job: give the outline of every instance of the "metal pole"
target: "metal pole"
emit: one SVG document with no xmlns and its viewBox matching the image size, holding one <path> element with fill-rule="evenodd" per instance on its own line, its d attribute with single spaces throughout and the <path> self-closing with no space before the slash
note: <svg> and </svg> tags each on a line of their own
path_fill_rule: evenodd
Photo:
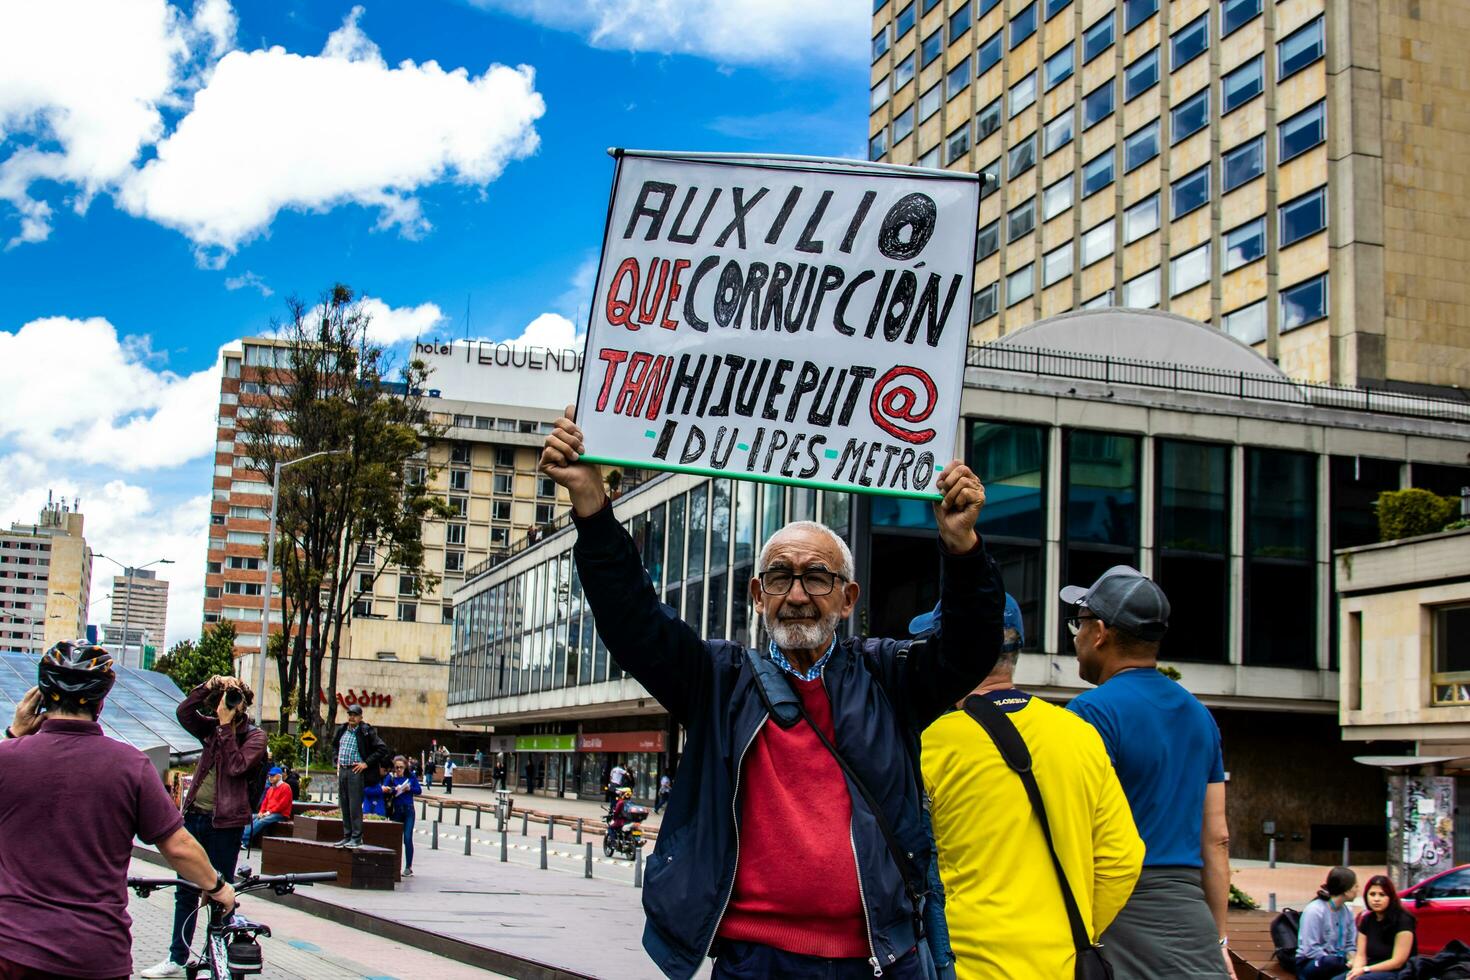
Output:
<svg viewBox="0 0 1470 980">
<path fill-rule="evenodd" d="M 471 844 L 473 833 L 467 828 L 466 828 L 464 840 L 464 848 L 463 852 L 465 856 L 470 856 L 471 852 Z"/>
<path fill-rule="evenodd" d="M 1343 840 L 1342 851 L 1342 861 L 1341 863 L 1343 867 L 1349 867 L 1349 838 L 1345 837 Z"/>
<path fill-rule="evenodd" d="M 505 863 L 508 859 L 508 849 L 507 832 L 503 827 L 500 831 L 500 862 Z"/>
<path fill-rule="evenodd" d="M 438 802 L 438 815 L 437 820 L 443 821 L 444 807 L 442 800 Z"/>
<path fill-rule="evenodd" d="M 458 806 L 454 807 L 455 817 L 455 826 L 461 826 L 461 816 L 462 808 Z"/>
<path fill-rule="evenodd" d="M 481 822 L 482 810 L 478 805 L 475 810 L 475 829 L 481 829 Z"/>
<path fill-rule="evenodd" d="M 267 538 L 267 550 L 263 602 L 263 616 L 259 657 L 256 680 L 256 726 L 262 725 L 265 697 L 266 663 L 270 631 L 271 602 L 279 486 L 283 462 L 278 460 L 274 467 L 270 511 Z M 284 705 L 284 690 L 279 693 Z"/>
<path fill-rule="evenodd" d="M 546 870 L 548 866 L 547 861 L 547 838 L 543 835 L 540 839 L 540 870 Z"/>
<path fill-rule="evenodd" d="M 635 847 L 634 874 L 633 887 L 638 888 L 643 888 L 643 857 L 641 847 Z"/>
<path fill-rule="evenodd" d="M 585 846 L 585 870 L 584 872 L 585 878 L 590 879 L 593 877 L 593 848 L 591 842 L 587 842 Z"/>
<path fill-rule="evenodd" d="M 1271 892 L 1268 896 L 1268 912 L 1277 912 L 1277 893 Z"/>
<path fill-rule="evenodd" d="M 438 850 L 439 825 L 439 821 L 435 820 L 431 826 L 431 850 Z"/>
<path fill-rule="evenodd" d="M 1275 869 L 1277 861 L 1277 844 L 1276 840 L 1273 836 L 1268 843 L 1268 867 Z"/>
<path fill-rule="evenodd" d="M 547 838 L 554 840 L 554 816 L 548 813 L 547 820 Z"/>
<path fill-rule="evenodd" d="M 522 837 L 529 836 L 528 825 L 528 812 L 523 810 L 523 820 Z"/>
<path fill-rule="evenodd" d="M 583 843 L 583 834 L 584 830 L 583 825 L 583 818 L 577 818 L 576 831 L 576 843 L 580 845 Z"/>
<path fill-rule="evenodd" d="M 421 800 L 421 819 L 427 820 L 427 801 L 422 799 Z"/>
</svg>

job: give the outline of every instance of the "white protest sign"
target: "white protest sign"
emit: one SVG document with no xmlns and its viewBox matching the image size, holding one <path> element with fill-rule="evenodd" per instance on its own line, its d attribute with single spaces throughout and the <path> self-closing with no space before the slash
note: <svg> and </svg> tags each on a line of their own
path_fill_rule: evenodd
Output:
<svg viewBox="0 0 1470 980">
<path fill-rule="evenodd" d="M 979 187 L 977 175 L 830 160 L 632 153 L 620 153 L 589 326 L 577 415 L 591 461 L 841 490 L 932 499 L 939 470 L 949 461 L 957 428 L 970 314 Z"/>
</svg>

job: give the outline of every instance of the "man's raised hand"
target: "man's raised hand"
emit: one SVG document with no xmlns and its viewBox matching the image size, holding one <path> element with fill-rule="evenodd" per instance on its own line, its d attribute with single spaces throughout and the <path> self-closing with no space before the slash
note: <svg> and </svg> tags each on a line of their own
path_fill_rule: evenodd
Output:
<svg viewBox="0 0 1470 980">
<path fill-rule="evenodd" d="M 575 405 L 569 405 L 564 415 L 556 421 L 552 432 L 546 436 L 539 465 L 539 469 L 555 482 L 568 490 L 574 510 L 578 516 L 587 517 L 601 509 L 606 499 L 602 478 L 598 467 L 580 460 L 584 449 L 582 430 L 575 424 Z"/>
<path fill-rule="evenodd" d="M 963 554 L 973 549 L 978 541 L 974 527 L 985 501 L 985 489 L 973 472 L 962 462 L 955 460 L 945 467 L 938 479 L 937 490 L 944 495 L 942 500 L 934 504 L 934 511 L 941 540 L 948 551 L 954 554 Z"/>
</svg>

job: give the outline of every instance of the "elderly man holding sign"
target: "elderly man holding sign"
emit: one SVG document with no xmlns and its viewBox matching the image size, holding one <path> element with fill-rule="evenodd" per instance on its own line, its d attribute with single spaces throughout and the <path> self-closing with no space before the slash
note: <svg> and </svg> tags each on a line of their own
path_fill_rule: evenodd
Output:
<svg viewBox="0 0 1470 980">
<path fill-rule="evenodd" d="M 997 568 L 974 530 L 986 493 L 976 476 L 958 460 L 941 471 L 934 510 L 939 533 L 942 629 L 923 640 L 837 639 L 837 626 L 852 613 L 860 594 L 848 546 L 831 529 L 806 520 L 789 524 L 765 542 L 749 592 L 771 639 L 768 649 L 753 652 L 726 640 L 703 640 L 659 600 L 632 539 L 615 517 L 597 468 L 584 460 L 584 439 L 571 407 L 545 441 L 540 469 L 569 491 L 578 535 L 573 555 L 600 634 L 617 663 L 646 687 L 688 732 L 679 778 L 646 873 L 644 946 L 665 975 L 680 980 L 694 975 L 706 955 L 716 957 L 715 977 L 928 977 L 920 924 L 930 846 L 923 826 L 916 760 L 916 734 L 977 685 L 995 663 L 1002 644 L 1004 592 Z"/>
</svg>

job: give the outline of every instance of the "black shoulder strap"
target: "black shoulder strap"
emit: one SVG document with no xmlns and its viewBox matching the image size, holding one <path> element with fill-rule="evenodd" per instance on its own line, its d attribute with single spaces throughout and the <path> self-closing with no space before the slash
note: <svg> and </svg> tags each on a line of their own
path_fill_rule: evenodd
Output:
<svg viewBox="0 0 1470 980">
<path fill-rule="evenodd" d="M 782 729 L 790 729 L 801 719 L 800 700 L 790 685 L 785 680 L 781 668 L 771 660 L 762 656 L 752 649 L 746 648 L 746 656 L 756 679 L 757 690 L 767 711 Z"/>
<path fill-rule="evenodd" d="M 1040 823 L 1060 885 L 1076 950 L 1080 953 L 1093 945 L 1089 934 L 1083 923 L 1073 892 L 1057 854 L 1042 797 L 1032 769 L 1030 752 L 1018 730 L 1008 716 L 983 695 L 971 695 L 964 703 L 965 712 L 985 729 L 1009 766 L 1018 774 Z"/>
</svg>

